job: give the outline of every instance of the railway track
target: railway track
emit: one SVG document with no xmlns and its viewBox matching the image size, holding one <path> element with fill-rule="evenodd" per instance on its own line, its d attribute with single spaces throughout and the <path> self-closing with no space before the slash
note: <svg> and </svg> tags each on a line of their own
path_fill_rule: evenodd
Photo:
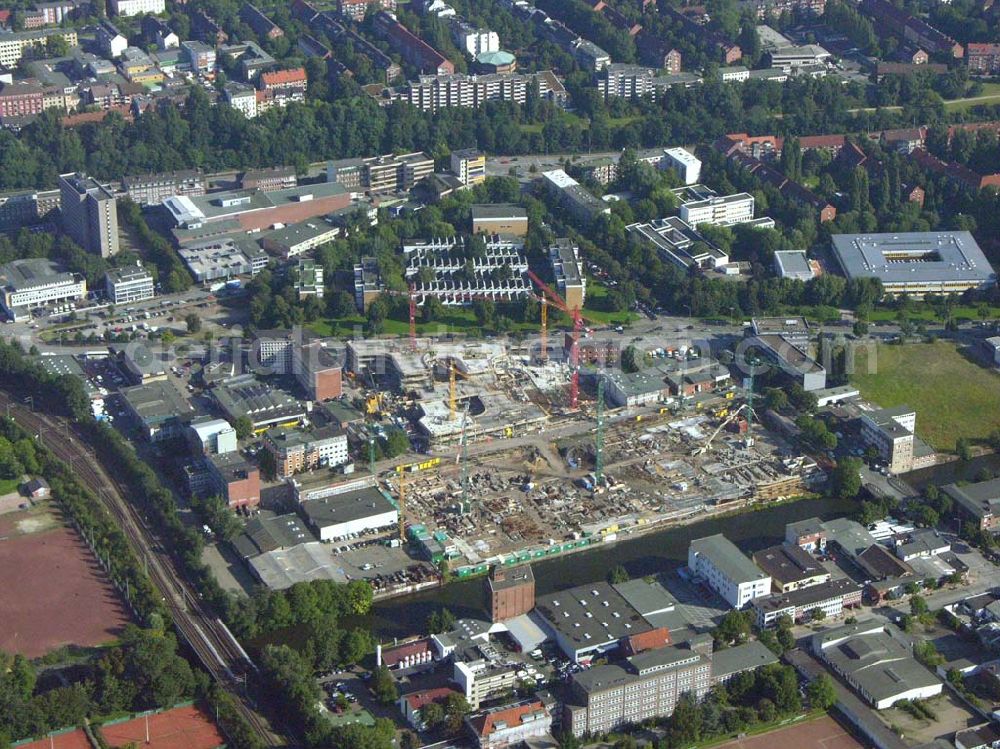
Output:
<svg viewBox="0 0 1000 749">
<path fill-rule="evenodd" d="M 198 594 L 186 580 L 162 541 L 133 506 L 125 500 L 127 488 L 106 473 L 74 427 L 68 421 L 34 412 L 13 401 L 7 393 L 0 392 L 0 407 L 22 426 L 39 435 L 39 439 L 54 455 L 67 464 L 85 486 L 92 490 L 119 524 L 137 558 L 143 563 L 152 582 L 161 595 L 176 628 L 212 677 L 234 697 L 238 711 L 260 738 L 269 746 L 281 746 L 287 743 L 284 737 L 274 732 L 254 708 L 247 690 L 247 680 L 257 668 L 225 625 L 202 607 Z"/>
</svg>

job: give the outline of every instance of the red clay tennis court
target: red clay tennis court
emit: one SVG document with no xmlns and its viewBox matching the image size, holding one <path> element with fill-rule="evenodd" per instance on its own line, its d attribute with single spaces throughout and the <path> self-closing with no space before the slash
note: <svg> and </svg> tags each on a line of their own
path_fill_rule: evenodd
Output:
<svg viewBox="0 0 1000 749">
<path fill-rule="evenodd" d="M 24 744 L 19 745 L 17 749 L 93 749 L 82 729 L 74 729 L 74 730 Z"/>
<path fill-rule="evenodd" d="M 185 706 L 111 725 L 100 726 L 99 731 L 106 744 L 113 749 L 131 744 L 144 749 L 215 749 L 224 745 L 225 741 L 214 723 L 205 713 L 195 706 Z M 149 741 L 147 743 L 147 720 Z"/>
<path fill-rule="evenodd" d="M 30 516 L 18 514 L 18 518 L 6 515 L 0 528 L 0 574 L 0 621 L 5 622 L 0 632 L 0 650 L 35 658 L 66 645 L 95 646 L 108 642 L 118 636 L 130 617 L 122 601 L 91 553 L 75 531 L 48 516 Z"/>
<path fill-rule="evenodd" d="M 838 723 L 830 717 L 822 717 L 815 720 L 778 729 L 767 733 L 736 740 L 723 744 L 715 749 L 865 749 L 864 745 L 857 740 Z"/>
</svg>

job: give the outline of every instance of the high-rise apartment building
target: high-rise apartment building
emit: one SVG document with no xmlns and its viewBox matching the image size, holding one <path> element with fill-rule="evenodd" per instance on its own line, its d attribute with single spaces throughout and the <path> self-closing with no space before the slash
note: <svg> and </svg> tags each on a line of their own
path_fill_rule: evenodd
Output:
<svg viewBox="0 0 1000 749">
<path fill-rule="evenodd" d="M 63 230 L 76 242 L 89 252 L 105 257 L 111 257 L 119 252 L 118 225 L 115 196 L 108 187 L 81 173 L 70 173 L 59 176 L 61 217 Z"/>
</svg>

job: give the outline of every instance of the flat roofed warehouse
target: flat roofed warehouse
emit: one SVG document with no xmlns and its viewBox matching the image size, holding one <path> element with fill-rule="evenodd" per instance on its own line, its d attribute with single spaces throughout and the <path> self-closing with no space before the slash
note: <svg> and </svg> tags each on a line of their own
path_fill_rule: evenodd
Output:
<svg viewBox="0 0 1000 749">
<path fill-rule="evenodd" d="M 654 629 L 640 612 L 613 586 L 605 582 L 597 582 L 537 598 L 536 609 L 566 655 L 578 661 L 590 655 L 611 650 L 617 647 L 621 639 Z"/>
<path fill-rule="evenodd" d="M 189 228 L 196 228 L 205 224 L 232 219 L 237 221 L 243 230 L 265 229 L 275 224 L 302 221 L 331 212 L 351 204 L 351 196 L 339 182 L 327 182 L 266 192 L 240 190 L 196 196 L 176 195 L 162 201 L 178 226 Z"/>
<path fill-rule="evenodd" d="M 0 267 L 0 287 L 2 306 L 11 320 L 18 320 L 27 315 L 30 309 L 52 303 L 81 298 L 86 295 L 86 283 L 82 276 L 64 270 L 50 260 L 30 258 L 10 262 Z"/>
<path fill-rule="evenodd" d="M 968 231 L 951 232 L 938 231 L 892 234 L 841 234 L 832 236 L 833 250 L 847 278 L 880 278 L 886 293 L 906 293 L 920 296 L 926 293 L 960 293 L 967 290 L 989 288 L 996 284 L 996 274 L 977 242 Z"/>
<path fill-rule="evenodd" d="M 305 406 L 289 394 L 255 380 L 253 376 L 245 375 L 217 385 L 212 393 L 232 424 L 245 415 L 253 423 L 254 429 L 260 429 L 279 424 L 299 423 L 305 415 Z"/>
<path fill-rule="evenodd" d="M 181 430 L 195 413 L 194 406 L 168 381 L 155 381 L 142 385 L 122 389 L 121 394 L 130 412 L 140 423 L 144 429 L 148 438 L 154 441 L 172 436 Z"/>
<path fill-rule="evenodd" d="M 323 541 L 346 537 L 350 534 L 361 534 L 398 524 L 398 512 L 396 506 L 376 487 L 364 487 L 355 490 L 304 501 L 300 503 L 300 510 L 308 522 L 317 532 Z"/>
<path fill-rule="evenodd" d="M 764 549 L 753 554 L 753 561 L 761 570 L 772 577 L 773 587 L 782 592 L 786 592 L 830 579 L 830 573 L 807 552 L 796 545 L 783 544 Z"/>
<path fill-rule="evenodd" d="M 316 540 L 311 530 L 306 527 L 303 520 L 296 514 L 291 513 L 275 516 L 266 514 L 250 519 L 241 534 L 233 540 L 233 545 L 242 558 L 248 559 L 276 550 L 285 549 Z"/>
<path fill-rule="evenodd" d="M 901 641 L 902 635 L 891 625 L 869 620 L 819 633 L 813 637 L 812 648 L 836 672 L 876 709 L 884 709 L 903 699 L 923 699 L 942 693 L 943 683 L 913 658 L 910 645 Z"/>
</svg>

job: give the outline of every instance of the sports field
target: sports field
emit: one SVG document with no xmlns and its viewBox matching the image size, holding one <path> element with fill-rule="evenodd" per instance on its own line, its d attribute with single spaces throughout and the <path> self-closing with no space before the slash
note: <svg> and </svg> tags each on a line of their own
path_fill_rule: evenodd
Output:
<svg viewBox="0 0 1000 749">
<path fill-rule="evenodd" d="M 737 739 L 716 747 L 716 749 L 864 749 L 864 745 L 851 736 L 841 725 L 827 715 L 814 720 L 797 724 L 765 733 L 741 739 Z"/>
<path fill-rule="evenodd" d="M 995 429 L 1000 428 L 1000 375 L 966 359 L 951 342 L 940 341 L 933 343 L 910 343 L 903 345 L 878 345 L 875 372 L 869 373 L 863 348 L 855 360 L 855 372 L 850 379 L 859 389 L 863 397 L 883 407 L 906 405 L 916 409 L 916 433 L 937 450 L 953 451 L 957 438 L 984 439 Z"/>
<path fill-rule="evenodd" d="M 215 749 L 222 746 L 225 742 L 216 725 L 203 711 L 194 706 L 180 707 L 118 723 L 102 725 L 98 730 L 105 743 L 113 749 L 129 746 L 141 746 L 150 749 Z"/>
<path fill-rule="evenodd" d="M 57 734 L 32 742 L 20 745 L 17 749 L 93 749 L 86 735 L 82 729 L 77 728 Z"/>
<path fill-rule="evenodd" d="M 129 620 L 129 615 L 120 598 L 77 533 L 52 514 L 48 506 L 0 516 L 0 623 L 0 650 L 35 658 L 65 645 L 96 646 L 114 639 Z"/>
</svg>

